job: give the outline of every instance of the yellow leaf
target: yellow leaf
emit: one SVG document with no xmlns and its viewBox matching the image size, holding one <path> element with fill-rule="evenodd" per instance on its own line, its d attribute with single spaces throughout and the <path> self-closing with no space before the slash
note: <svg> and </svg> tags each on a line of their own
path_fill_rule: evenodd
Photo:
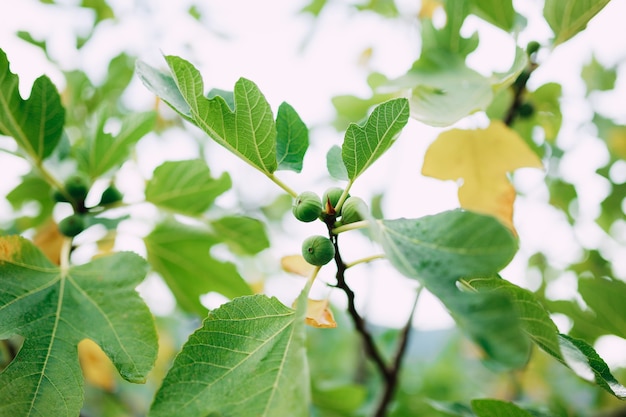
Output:
<svg viewBox="0 0 626 417">
<path fill-rule="evenodd" d="M 89 339 L 83 339 L 78 346 L 79 361 L 86 381 L 106 391 L 112 391 L 115 387 L 115 368 L 111 361 L 96 343 Z"/>
<path fill-rule="evenodd" d="M 491 215 L 498 218 L 512 230 L 514 230 L 512 219 L 515 191 L 506 174 L 522 167 L 542 168 L 542 163 L 536 154 L 530 149 L 519 135 L 500 121 L 493 121 L 487 129 L 464 130 L 454 129 L 441 133 L 428 149 L 425 155 L 422 171 L 423 175 L 445 180 L 463 181 L 458 193 L 461 207 L 473 211 Z"/>
<path fill-rule="evenodd" d="M 424 18 L 432 19 L 434 13 L 438 8 L 442 6 L 441 1 L 439 0 L 422 0 L 421 6 L 418 17 L 421 19 Z"/>
<path fill-rule="evenodd" d="M 315 267 L 304 260 L 304 258 L 300 255 L 291 255 L 281 258 L 281 266 L 284 271 L 296 274 L 305 277 L 309 277 L 312 273 Z"/>
<path fill-rule="evenodd" d="M 329 304 L 328 299 L 318 300 L 308 299 L 306 312 L 305 323 L 313 327 L 320 328 L 336 328 L 337 326 L 332 311 L 328 308 Z M 295 301 L 293 307 L 296 308 Z"/>
<path fill-rule="evenodd" d="M 611 129 L 608 134 L 607 141 L 610 153 L 622 159 L 626 159 L 626 127 L 618 126 Z"/>
<path fill-rule="evenodd" d="M 52 220 L 50 220 L 37 230 L 32 242 L 43 252 L 50 261 L 57 265 L 60 265 L 60 256 L 61 250 L 65 237 L 60 232 L 56 223 Z"/>
</svg>

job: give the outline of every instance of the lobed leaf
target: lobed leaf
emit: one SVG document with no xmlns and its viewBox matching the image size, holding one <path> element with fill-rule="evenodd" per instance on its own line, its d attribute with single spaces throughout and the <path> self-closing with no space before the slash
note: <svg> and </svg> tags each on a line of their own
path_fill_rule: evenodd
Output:
<svg viewBox="0 0 626 417">
<path fill-rule="evenodd" d="M 340 180 L 348 181 L 349 178 L 347 170 L 342 158 L 342 148 L 334 144 L 329 150 L 327 154 L 327 169 L 330 175 L 334 178 Z"/>
<path fill-rule="evenodd" d="M 212 98 L 204 97 L 203 82 L 199 71 L 190 63 L 176 56 L 167 56 L 166 60 L 170 68 L 179 91 L 189 107 L 191 116 L 195 124 L 203 130 L 218 143 L 245 161 L 265 174 L 270 175 L 277 169 L 276 152 L 276 128 L 271 108 L 263 95 L 253 82 L 242 78 L 235 83 L 234 94 L 235 107 L 233 112 L 226 100 L 218 95 Z"/>
<path fill-rule="evenodd" d="M 238 298 L 209 313 L 201 328 L 192 334 L 177 357 L 156 396 L 149 417 L 170 416 L 190 417 L 213 415 L 232 416 L 287 417 L 308 415 L 309 397 L 309 382 L 304 339 L 304 310 L 306 306 L 306 290 L 298 301 L 299 308 L 295 310 L 286 307 L 275 298 L 258 295 Z"/>
<path fill-rule="evenodd" d="M 226 243 L 233 252 L 254 255 L 268 248 L 270 244 L 265 228 L 264 223 L 257 219 L 244 216 L 226 216 L 219 219 L 212 221 L 211 224 L 217 236 Z"/>
<path fill-rule="evenodd" d="M 543 14 L 555 35 L 553 42 L 555 46 L 565 42 L 584 29 L 590 20 L 608 4 L 610 0 L 546 0 L 544 5 Z"/>
<path fill-rule="evenodd" d="M 0 236 L 0 340 L 18 334 L 25 338 L 23 346 L 14 360 L 0 375 L 0 415 L 27 416 L 51 415 L 73 417 L 79 414 L 83 399 L 83 381 L 77 355 L 77 344 L 86 337 L 100 345 L 122 376 L 131 382 L 142 383 L 155 362 L 157 351 L 157 337 L 152 315 L 134 289 L 145 276 L 147 268 L 145 260 L 133 253 L 125 252 L 97 259 L 89 263 L 64 270 L 53 264 L 29 241 L 17 236 Z"/>
<path fill-rule="evenodd" d="M 406 276 L 419 280 L 422 285 L 442 301 L 462 328 L 483 348 L 488 357 L 488 364 L 494 367 L 515 368 L 525 364 L 531 351 L 528 337 L 521 330 L 518 316 L 509 297 L 504 292 L 480 293 L 463 291 L 457 287 L 457 281 L 462 278 L 493 276 L 511 260 L 517 249 L 517 242 L 511 232 L 493 217 L 465 211 L 456 210 L 416 219 L 381 220 L 377 231 L 385 253 L 392 264 Z"/>
<path fill-rule="evenodd" d="M 62 134 L 65 117 L 65 111 L 61 103 L 60 95 L 48 77 L 42 76 L 36 79 L 31 90 L 30 97 L 25 100 L 21 97 L 18 88 L 19 81 L 18 76 L 10 71 L 8 59 L 4 51 L 0 48 L 0 134 L 13 137 L 21 149 L 34 160 L 39 162 L 51 155 L 58 144 Z"/>
<path fill-rule="evenodd" d="M 188 121 L 192 121 L 191 110 L 178 88 L 175 80 L 171 75 L 154 68 L 142 61 L 138 60 L 136 64 L 136 73 L 146 87 Z"/>
<path fill-rule="evenodd" d="M 277 133 L 276 149 L 277 169 L 282 170 L 291 170 L 299 173 L 302 169 L 303 161 L 304 157 L 309 145 L 309 133 L 308 129 L 296 111 L 288 103 L 284 102 L 279 106 L 276 123 Z"/>
<path fill-rule="evenodd" d="M 238 273 L 236 267 L 232 263 L 219 261 L 211 256 L 210 248 L 222 240 L 202 228 L 185 225 L 172 221 L 168 221 L 157 225 L 151 233 L 144 238 L 149 262 L 155 271 L 161 275 L 177 300 L 179 306 L 186 311 L 195 313 L 199 315 L 206 315 L 207 309 L 200 303 L 200 296 L 212 291 L 217 292 L 229 298 L 252 294 L 250 287 Z"/>
<path fill-rule="evenodd" d="M 409 104 L 407 99 L 400 98 L 388 101 L 376 107 L 363 126 L 352 124 L 347 129 L 342 147 L 342 158 L 348 174 L 348 178 L 353 181 L 375 162 L 392 144 L 397 136 L 408 121 L 409 115 Z"/>
<path fill-rule="evenodd" d="M 202 214 L 212 205 L 216 198 L 231 187 L 230 175 L 223 173 L 217 180 L 211 176 L 211 172 L 205 161 L 199 160 L 173 161 L 166 161 L 155 169 L 152 179 L 146 185 L 146 200 L 160 207 L 186 214 L 195 215 Z"/>
<path fill-rule="evenodd" d="M 508 32 L 509 32 L 513 29 L 516 15 L 512 0 L 471 0 L 472 13 L 474 13 L 488 22 Z"/>
</svg>

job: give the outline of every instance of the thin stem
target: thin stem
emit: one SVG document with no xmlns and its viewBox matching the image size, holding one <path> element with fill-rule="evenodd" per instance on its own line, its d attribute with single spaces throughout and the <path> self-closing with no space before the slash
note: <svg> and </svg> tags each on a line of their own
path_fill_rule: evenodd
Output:
<svg viewBox="0 0 626 417">
<path fill-rule="evenodd" d="M 359 259 L 350 263 L 345 264 L 345 268 L 348 269 L 355 266 L 363 263 L 367 263 L 376 260 L 380 259 L 384 259 L 387 257 L 383 254 L 376 254 L 378 255 L 373 255 Z"/>
<path fill-rule="evenodd" d="M 298 195 L 298 193 L 273 174 L 267 174 L 265 175 L 277 185 L 293 197 L 296 198 Z"/>
<path fill-rule="evenodd" d="M 316 266 L 313 270 L 309 278 L 308 279 L 308 285 L 312 285 L 316 278 L 321 268 L 321 266 Z"/>
<path fill-rule="evenodd" d="M 356 230 L 365 228 L 369 227 L 370 223 L 368 220 L 362 220 L 356 222 L 343 225 L 337 227 L 332 229 L 331 232 L 332 233 L 336 235 L 347 231 Z"/>
<path fill-rule="evenodd" d="M 519 81 L 514 84 L 514 94 L 513 101 L 506 114 L 503 121 L 507 126 L 511 126 L 518 115 L 520 107 L 523 102 L 523 97 L 526 91 L 526 85 L 532 73 L 539 65 L 535 62 L 530 60 L 528 65 L 526 69 L 521 73 L 519 77 Z"/>
<path fill-rule="evenodd" d="M 373 416 L 376 417 L 384 417 L 387 409 L 392 399 L 399 381 L 399 375 L 403 359 L 408 345 L 409 337 L 412 327 L 412 323 L 417 304 L 423 287 L 419 287 L 418 289 L 412 306 L 410 315 L 405 325 L 402 329 L 397 347 L 391 365 L 388 369 L 388 374 L 385 376 L 386 380 L 385 389 Z"/>
<path fill-rule="evenodd" d="M 353 184 L 353 180 L 350 180 L 346 186 L 335 207 L 335 210 L 338 214 L 341 210 L 341 208 L 343 204 L 348 197 L 349 191 Z"/>
</svg>

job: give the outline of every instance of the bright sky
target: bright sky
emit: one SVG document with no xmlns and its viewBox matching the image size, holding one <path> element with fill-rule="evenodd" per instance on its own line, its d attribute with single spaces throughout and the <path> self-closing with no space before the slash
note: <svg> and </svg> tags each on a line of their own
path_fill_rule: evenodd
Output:
<svg viewBox="0 0 626 417">
<path fill-rule="evenodd" d="M 403 74 L 419 54 L 418 25 L 412 20 L 388 21 L 377 16 L 348 10 L 343 1 L 333 1 L 318 22 L 296 13 L 305 3 L 291 0 L 274 0 L 270 8 L 266 2 L 222 0 L 198 3 L 204 19 L 200 24 L 185 14 L 191 1 L 143 0 L 110 0 L 121 21 L 102 23 L 92 40 L 80 51 L 73 49 L 74 32 L 84 34 L 91 26 L 91 13 L 70 7 L 50 7 L 33 0 L 0 0 L 0 47 L 6 51 L 13 71 L 21 77 L 21 91 L 26 97 L 34 78 L 46 72 L 61 89 L 64 80 L 58 70 L 47 62 L 40 51 L 13 36 L 17 30 L 28 30 L 36 39 L 47 38 L 51 55 L 66 69 L 81 67 L 97 81 L 102 78 L 108 61 L 123 49 L 154 66 L 165 66 L 161 54 L 181 55 L 200 68 L 208 87 L 230 89 L 241 75 L 257 83 L 275 109 L 285 100 L 294 106 L 312 131 L 312 143 L 302 175 L 280 174 L 298 190 L 312 189 L 320 194 L 332 184 L 325 171 L 325 153 L 331 145 L 340 143 L 342 135 L 327 127 L 334 114 L 329 99 L 338 94 L 367 95 L 366 75 L 373 69 L 392 77 Z M 564 164 L 566 178 L 578 185 L 582 198 L 581 211 L 588 219 L 576 236 L 588 246 L 598 245 L 603 236 L 593 222 L 595 206 L 608 190 L 590 176 L 605 156 L 594 143 L 598 140 L 578 128 L 581 122 L 591 119 L 590 105 L 582 100 L 584 87 L 578 77 L 582 65 L 590 60 L 593 51 L 601 63 L 612 66 L 626 59 L 625 1 L 614 0 L 593 20 L 586 31 L 549 54 L 540 54 L 541 67 L 531 78 L 531 89 L 551 80 L 565 84 L 563 106 L 565 121 L 561 139 L 564 147 L 574 149 Z M 385 210 L 387 217 L 418 217 L 458 206 L 455 185 L 419 176 L 422 155 L 439 130 L 412 121 L 391 151 L 358 181 L 351 193 L 365 198 L 386 191 Z M 525 278 L 525 257 L 541 248 L 557 262 L 568 264 L 579 255 L 579 245 L 560 214 L 545 204 L 547 197 L 542 181 L 543 172 L 528 172 L 517 185 L 529 197 L 517 200 L 516 221 L 522 245 L 519 258 L 506 269 L 503 276 L 529 288 L 538 283 Z M 410 306 L 412 284 L 382 262 L 355 269 L 352 282 L 371 321 L 400 326 Z M 232 170 L 236 191 L 220 201 L 226 208 L 235 208 L 236 196 L 249 205 L 265 204 L 278 192 L 275 187 L 218 146 L 212 146 L 207 157 L 213 171 Z M 477 28 L 481 37 L 480 49 L 469 57 L 469 65 L 484 74 L 507 69 L 513 58 L 513 40 L 503 33 L 470 17 L 462 30 L 466 35 Z M 128 172 L 130 185 L 147 175 L 166 158 L 183 159 L 193 157 L 193 145 L 177 131 L 160 138 L 152 137 L 140 143 L 140 172 Z M 298 252 L 301 238 L 324 231 L 287 219 L 284 225 L 299 240 L 294 244 L 292 237 L 275 236 L 275 248 L 263 255 L 262 262 L 272 262 L 284 255 Z M 552 33 L 540 18 L 542 0 L 518 0 L 515 6 L 528 17 L 530 27 L 519 36 L 520 46 L 531 40 L 546 41 Z M 423 328 L 443 327 L 452 323 L 437 302 L 425 295 L 416 315 L 416 324 Z M 623 64 L 618 93 L 597 99 L 594 105 L 626 124 Z M 0 192 L 4 196 L 17 182 L 24 166 L 0 152 L 3 175 Z M 136 79 L 126 97 L 128 105 L 137 110 L 148 108 L 155 98 Z M 301 285 L 292 278 L 283 276 L 268 283 L 267 291 L 292 298 Z M 154 307 L 172 305 L 168 293 L 159 290 L 159 280 L 149 280 L 154 291 L 144 290 L 144 295 Z M 376 252 L 377 248 L 356 236 L 345 252 L 348 260 L 360 257 L 363 250 Z M 407 15 L 415 15 L 419 8 L 416 1 L 400 0 L 399 7 Z M 462 127 L 484 126 L 485 118 L 479 114 L 460 121 Z M 553 290 L 565 295 L 571 282 L 565 277 Z M 0 222 L 8 215 L 8 204 L 0 200 Z M 615 257 L 626 259 L 625 248 L 614 246 Z M 616 264 L 622 278 L 626 278 L 626 263 Z M 363 63 L 363 52 L 371 47 L 371 58 Z M 320 287 L 317 296 L 325 296 L 328 290 Z M 341 293 L 331 295 L 341 304 Z M 58 3 L 78 4 L 78 0 Z M 258 178 L 250 188 L 249 180 Z M 331 276 L 321 276 L 331 282 Z"/>
</svg>

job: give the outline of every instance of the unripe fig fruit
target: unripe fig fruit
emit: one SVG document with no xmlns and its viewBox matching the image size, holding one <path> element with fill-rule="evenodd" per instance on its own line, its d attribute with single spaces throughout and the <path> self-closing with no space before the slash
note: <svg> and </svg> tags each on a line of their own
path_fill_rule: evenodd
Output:
<svg viewBox="0 0 626 417">
<path fill-rule="evenodd" d="M 518 113 L 521 118 L 527 118 L 533 115 L 534 111 L 534 107 L 531 103 L 527 102 L 523 102 L 518 108 Z"/>
<path fill-rule="evenodd" d="M 316 235 L 306 238 L 302 245 L 302 255 L 307 262 L 316 266 L 321 266 L 326 264 L 334 258 L 335 254 L 335 249 L 330 239 L 320 235 Z"/>
<path fill-rule="evenodd" d="M 123 199 L 123 195 L 114 185 L 110 185 L 109 187 L 105 189 L 101 196 L 100 201 L 98 205 L 103 206 L 116 203 Z"/>
<path fill-rule="evenodd" d="M 348 197 L 342 207 L 342 215 L 341 220 L 343 224 L 347 224 L 352 223 L 363 220 L 363 213 L 368 213 L 368 207 L 364 200 L 358 197 Z"/>
<path fill-rule="evenodd" d="M 58 189 L 54 189 L 51 193 L 52 199 L 56 202 L 70 202 L 66 196 L 59 190 Z"/>
<path fill-rule="evenodd" d="M 69 237 L 73 237 L 77 235 L 85 229 L 85 222 L 82 216 L 77 214 L 73 214 L 65 218 L 59 222 L 58 227 L 60 232 L 64 235 Z"/>
<path fill-rule="evenodd" d="M 320 215 L 322 211 L 322 204 L 318 195 L 309 191 L 307 191 L 300 194 L 294 201 L 292 208 L 292 212 L 297 219 L 303 222 L 311 222 L 317 219 Z"/>
<path fill-rule="evenodd" d="M 322 200 L 323 210 L 327 213 L 334 214 L 334 209 L 337 205 L 342 194 L 344 190 L 338 187 L 332 187 L 327 189 L 323 195 Z"/>
<path fill-rule="evenodd" d="M 79 175 L 71 175 L 66 181 L 64 185 L 68 194 L 72 197 L 77 200 L 84 200 L 88 193 L 89 189 L 89 184 L 87 180 L 83 176 Z"/>
</svg>

